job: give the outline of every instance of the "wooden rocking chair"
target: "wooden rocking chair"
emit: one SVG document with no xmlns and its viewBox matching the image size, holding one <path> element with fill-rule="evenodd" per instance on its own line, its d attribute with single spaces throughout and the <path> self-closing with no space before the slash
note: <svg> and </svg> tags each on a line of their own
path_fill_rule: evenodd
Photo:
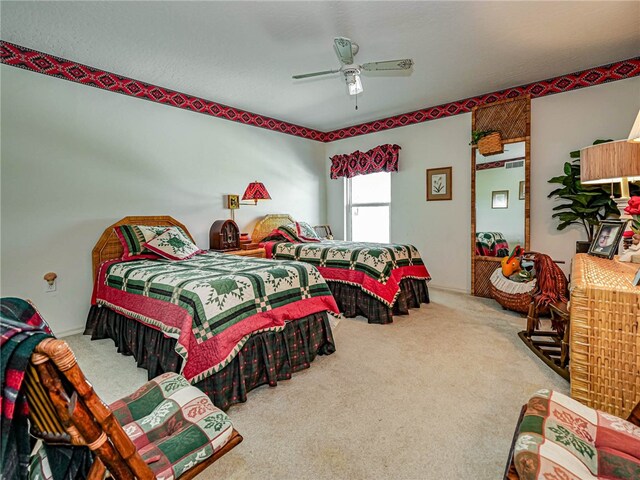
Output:
<svg viewBox="0 0 640 480">
<path fill-rule="evenodd" d="M 31 434 L 50 444 L 85 445 L 96 455 L 87 479 L 102 479 L 107 471 L 117 480 L 155 479 L 157 475 L 176 477 L 184 480 L 193 478 L 241 442 L 243 438 L 233 427 L 225 414 L 214 406 L 207 397 L 178 374 L 167 373 L 147 383 L 132 395 L 113 403 L 114 412 L 99 398 L 77 364 L 74 354 L 63 340 L 47 338 L 35 348 L 26 377 L 27 398 L 30 408 Z M 196 429 L 199 438 L 206 440 L 198 445 L 186 445 L 184 441 L 165 441 L 185 432 L 185 438 L 192 438 Z M 159 412 L 173 412 L 165 417 L 174 421 L 162 431 Z M 177 444 L 187 452 L 167 452 L 168 445 L 175 449 Z M 181 457 L 179 461 L 170 462 L 176 456 Z"/>
<path fill-rule="evenodd" d="M 558 268 L 557 264 L 562 262 L 553 261 L 549 256 L 535 252 L 528 252 L 524 257 L 535 262 L 538 282 L 538 293 L 533 295 L 528 310 L 526 330 L 517 333 L 521 340 L 548 366 L 555 372 L 569 382 L 569 333 L 570 326 L 568 306 L 568 282 L 563 272 Z M 553 330 L 540 330 L 539 316 L 549 311 Z"/>
<path fill-rule="evenodd" d="M 528 311 L 526 330 L 517 333 L 522 341 L 548 366 L 559 375 L 568 381 L 570 377 L 568 365 L 569 361 L 569 345 L 570 325 L 568 307 L 566 302 L 558 302 L 548 305 L 554 330 L 539 330 L 539 316 L 541 311 L 533 300 Z"/>
</svg>

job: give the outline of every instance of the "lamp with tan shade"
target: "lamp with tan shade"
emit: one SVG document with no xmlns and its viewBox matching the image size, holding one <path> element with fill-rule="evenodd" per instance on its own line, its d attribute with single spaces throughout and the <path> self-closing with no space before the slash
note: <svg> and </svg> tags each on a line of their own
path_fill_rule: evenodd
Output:
<svg viewBox="0 0 640 480">
<path fill-rule="evenodd" d="M 621 218 L 625 216 L 624 211 L 629 199 L 629 182 L 640 180 L 640 142 L 629 142 L 624 140 L 602 143 L 580 149 L 580 181 L 584 184 L 621 183 L 621 197 L 615 200 L 621 213 Z"/>
<path fill-rule="evenodd" d="M 640 111 L 639 111 L 628 138 L 627 141 L 633 143 L 640 143 Z"/>
<path fill-rule="evenodd" d="M 611 183 L 621 183 L 621 197 L 615 200 L 619 210 L 621 219 L 631 219 L 631 216 L 626 214 L 624 210 L 628 203 L 630 195 L 629 182 L 640 180 L 640 142 L 624 140 L 620 140 L 612 142 L 601 143 L 581 149 L 580 156 L 581 170 L 580 175 L 581 183 L 586 184 Z M 621 262 L 636 261 L 631 258 L 638 253 L 634 247 L 618 258 Z"/>
</svg>

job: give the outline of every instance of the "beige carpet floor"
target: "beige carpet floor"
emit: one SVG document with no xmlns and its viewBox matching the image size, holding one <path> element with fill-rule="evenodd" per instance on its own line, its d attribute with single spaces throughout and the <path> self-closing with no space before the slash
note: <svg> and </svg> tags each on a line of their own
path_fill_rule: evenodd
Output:
<svg viewBox="0 0 640 480">
<path fill-rule="evenodd" d="M 432 303 L 399 318 L 389 325 L 369 325 L 362 317 L 342 320 L 334 330 L 337 351 L 333 355 L 317 358 L 310 368 L 273 388 L 263 386 L 251 392 L 246 403 L 231 407 L 228 413 L 246 440 L 199 477 L 205 479 L 474 479 L 501 479 L 519 410 L 533 392 L 540 388 L 550 388 L 568 393 L 568 384 L 542 363 L 516 336 L 524 328 L 525 319 L 516 314 L 504 311 L 493 301 L 431 288 Z M 86 374 L 104 400 L 109 402 L 132 391 L 146 381 L 146 372 L 136 368 L 133 359 L 117 354 L 111 340 L 91 342 L 88 337 L 77 335 L 67 338 Z"/>
</svg>

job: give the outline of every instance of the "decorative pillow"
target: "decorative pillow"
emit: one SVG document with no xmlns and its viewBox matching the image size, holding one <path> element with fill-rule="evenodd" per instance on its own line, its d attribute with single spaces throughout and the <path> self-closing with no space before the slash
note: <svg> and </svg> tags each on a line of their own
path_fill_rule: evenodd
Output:
<svg viewBox="0 0 640 480">
<path fill-rule="evenodd" d="M 193 256 L 201 251 L 181 229 L 171 228 L 167 228 L 164 232 L 144 244 L 143 247 L 165 258 L 172 260 L 183 260 Z"/>
<path fill-rule="evenodd" d="M 268 234 L 262 241 L 286 241 L 290 242 L 299 243 L 303 240 L 298 236 L 297 229 L 295 224 L 289 224 L 278 227 Z"/>
<path fill-rule="evenodd" d="M 151 252 L 144 248 L 144 244 L 165 232 L 168 228 L 177 230 L 184 234 L 184 231 L 179 227 L 156 226 L 134 225 L 123 225 L 115 227 L 115 231 L 123 247 L 124 251 L 123 258 L 135 256 L 142 254 L 147 254 Z"/>
<path fill-rule="evenodd" d="M 313 228 L 308 223 L 304 222 L 296 222 L 296 225 L 299 236 L 303 239 L 309 241 L 320 241 L 320 239 Z"/>
</svg>

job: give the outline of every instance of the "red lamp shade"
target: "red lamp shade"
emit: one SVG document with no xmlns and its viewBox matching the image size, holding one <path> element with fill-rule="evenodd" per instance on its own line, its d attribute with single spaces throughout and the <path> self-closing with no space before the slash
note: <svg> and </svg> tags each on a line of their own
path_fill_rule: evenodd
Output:
<svg viewBox="0 0 640 480">
<path fill-rule="evenodd" d="M 266 200 L 271 198 L 268 192 L 263 183 L 256 181 L 249 184 L 245 191 L 243 195 L 242 200 L 254 200 L 257 204 L 257 200 Z"/>
</svg>

